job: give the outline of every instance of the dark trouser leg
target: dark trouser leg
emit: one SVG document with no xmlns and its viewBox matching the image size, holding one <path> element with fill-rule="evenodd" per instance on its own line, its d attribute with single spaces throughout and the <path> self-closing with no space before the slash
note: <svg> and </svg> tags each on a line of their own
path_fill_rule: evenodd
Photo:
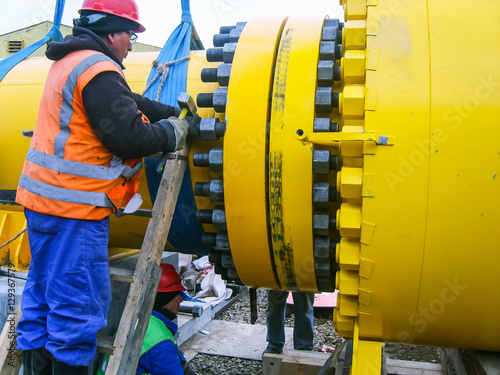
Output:
<svg viewBox="0 0 500 375">
<path fill-rule="evenodd" d="M 53 356 L 44 348 L 40 348 L 24 351 L 23 354 L 23 375 L 52 375 L 52 368 Z"/>
<path fill-rule="evenodd" d="M 60 361 L 54 360 L 53 363 L 52 370 L 52 374 L 55 375 L 88 375 L 88 366 L 72 366 Z"/>
<path fill-rule="evenodd" d="M 314 293 L 300 292 L 293 292 L 294 308 L 295 313 L 294 336 L 294 349 L 299 350 L 307 350 L 311 351 L 313 349 L 314 327 L 314 312 L 313 308 L 314 298 Z"/>
<path fill-rule="evenodd" d="M 268 290 L 268 305 L 266 311 L 267 337 L 268 347 L 275 349 L 279 352 L 281 352 L 285 343 L 285 326 L 286 300 L 289 292 L 273 290 Z"/>
</svg>

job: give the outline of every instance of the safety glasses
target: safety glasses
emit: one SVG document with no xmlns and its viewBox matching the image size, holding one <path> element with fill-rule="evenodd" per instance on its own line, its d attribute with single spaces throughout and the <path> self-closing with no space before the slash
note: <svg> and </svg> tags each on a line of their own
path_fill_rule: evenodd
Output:
<svg viewBox="0 0 500 375">
<path fill-rule="evenodd" d="M 133 46 L 137 40 L 138 38 L 137 33 L 136 35 L 133 31 L 129 31 L 129 38 L 130 46 Z"/>
</svg>

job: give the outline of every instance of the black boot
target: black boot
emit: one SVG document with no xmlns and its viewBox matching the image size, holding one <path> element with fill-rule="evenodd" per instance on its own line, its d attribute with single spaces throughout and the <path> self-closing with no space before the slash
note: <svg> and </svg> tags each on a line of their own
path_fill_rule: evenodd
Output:
<svg viewBox="0 0 500 375">
<path fill-rule="evenodd" d="M 55 375 L 88 375 L 88 370 L 89 372 L 88 366 L 72 366 L 63 362 L 57 361 L 55 358 L 52 363 L 53 364 L 52 369 L 52 374 Z"/>
<path fill-rule="evenodd" d="M 53 358 L 52 354 L 43 347 L 35 349 L 26 351 L 23 352 L 23 375 L 52 375 L 52 364 Z"/>
</svg>

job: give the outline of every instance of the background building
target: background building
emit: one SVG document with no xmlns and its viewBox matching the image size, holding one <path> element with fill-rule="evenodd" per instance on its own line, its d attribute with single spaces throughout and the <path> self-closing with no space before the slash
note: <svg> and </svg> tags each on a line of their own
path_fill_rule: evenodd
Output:
<svg viewBox="0 0 500 375">
<path fill-rule="evenodd" d="M 53 26 L 53 22 L 45 21 L 40 23 L 4 34 L 0 35 L 0 58 L 4 58 L 42 39 L 50 30 Z M 161 48 L 137 42 L 135 43 L 133 48 L 134 52 L 155 51 L 160 51 Z M 72 33 L 72 27 L 64 25 L 61 25 L 60 30 L 63 36 L 65 36 Z M 45 56 L 46 45 L 32 54 L 31 57 L 40 56 Z"/>
</svg>

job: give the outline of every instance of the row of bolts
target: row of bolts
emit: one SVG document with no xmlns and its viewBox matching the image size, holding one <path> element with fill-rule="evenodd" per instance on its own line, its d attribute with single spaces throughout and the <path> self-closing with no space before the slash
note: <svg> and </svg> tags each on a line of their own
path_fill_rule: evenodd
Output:
<svg viewBox="0 0 500 375">
<path fill-rule="evenodd" d="M 322 32 L 322 39 L 320 43 L 318 70 L 318 86 L 316 90 L 315 107 L 317 113 L 329 113 L 339 106 L 339 94 L 332 91 L 333 82 L 341 80 L 340 67 L 334 63 L 341 58 L 342 52 L 341 44 L 343 24 L 336 19 L 326 19 Z M 246 23 L 241 21 L 235 26 L 221 27 L 220 34 L 216 34 L 213 41 L 216 48 L 208 49 L 206 54 L 208 62 L 223 62 L 216 68 L 206 68 L 201 71 L 202 82 L 217 82 L 221 86 L 228 86 L 233 58 L 239 38 Z M 329 203 L 337 200 L 337 189 L 326 182 L 313 182 L 313 204 L 323 210 L 315 210 L 313 217 L 313 229 L 319 236 L 314 239 L 315 256 L 319 253 L 319 258 L 331 258 L 331 252 L 335 243 L 329 239 L 329 230 L 336 227 L 335 219 L 327 209 Z M 230 255 L 224 206 L 218 205 L 212 210 L 198 210 L 197 219 L 200 223 L 212 224 L 218 233 L 204 233 L 202 239 L 203 245 L 214 246 Z M 198 167 L 209 167 L 212 172 L 223 172 L 223 148 L 213 148 L 208 152 L 194 153 L 193 164 Z M 313 174 L 328 174 L 332 170 L 338 170 L 338 156 L 331 154 L 329 150 L 313 150 Z M 227 102 L 227 87 L 218 87 L 213 93 L 199 94 L 197 98 L 198 106 L 204 108 L 213 107 L 216 112 L 223 113 Z M 223 180 L 217 179 L 208 182 L 195 182 L 194 193 L 197 196 L 207 196 L 214 202 L 224 202 Z M 202 140 L 216 141 L 226 133 L 226 123 L 214 118 L 203 118 L 200 123 L 200 136 Z M 339 132 L 339 125 L 328 118 L 317 117 L 314 122 L 313 132 Z M 234 267 L 232 260 L 226 259 L 226 266 Z M 234 269 L 234 274 L 225 275 L 232 279 L 238 279 Z M 332 274 L 328 266 L 323 275 Z M 324 285 L 324 289 L 331 289 L 332 285 Z M 228 268 L 230 274 L 233 268 Z M 326 284 L 331 284 L 330 279 Z"/>
</svg>

